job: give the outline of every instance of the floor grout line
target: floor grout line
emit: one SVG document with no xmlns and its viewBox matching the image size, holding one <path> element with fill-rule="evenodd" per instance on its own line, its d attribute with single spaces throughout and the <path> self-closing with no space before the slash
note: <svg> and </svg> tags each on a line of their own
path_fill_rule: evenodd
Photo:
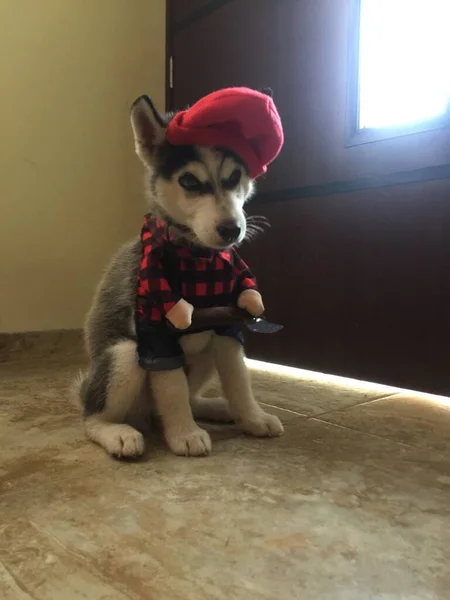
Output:
<svg viewBox="0 0 450 600">
<path fill-rule="evenodd" d="M 56 536 L 41 525 L 29 517 L 28 521 L 35 530 L 49 539 L 49 541 L 58 547 L 69 556 L 82 565 L 87 571 L 100 579 L 104 583 L 110 586 L 114 590 L 120 593 L 125 598 L 132 600 L 137 597 L 133 592 L 133 597 L 128 594 L 128 590 L 126 590 L 122 584 L 118 588 L 105 573 L 99 569 L 95 561 L 89 560 L 89 555 L 85 555 L 77 549 L 73 547 L 69 547 Z M 109 526 L 104 522 L 102 522 L 102 527 Z"/>
<path fill-rule="evenodd" d="M 293 414 L 300 417 L 307 418 L 308 418 L 308 415 L 303 414 L 296 411 L 275 405 L 266 403 L 267 402 L 260 401 L 259 403 L 264 406 L 272 408 Z"/>
<path fill-rule="evenodd" d="M 314 418 L 319 416 L 321 417 L 325 415 L 332 414 L 338 412 L 344 412 L 360 406 L 363 406 L 387 399 L 392 397 L 398 395 L 398 392 L 394 392 L 390 394 L 376 398 L 373 398 L 369 400 L 349 405 L 344 408 L 335 409 L 316 414 L 307 418 Z"/>
<path fill-rule="evenodd" d="M 417 450 L 428 452 L 436 453 L 443 459 L 445 458 L 446 452 L 424 446 L 418 446 L 418 445 L 406 442 L 389 437 L 387 437 L 364 430 L 349 426 L 331 422 L 316 417 L 312 417 L 307 420 L 314 420 L 332 427 L 336 427 L 361 434 L 362 435 L 366 435 L 377 439 L 381 439 L 387 441 L 392 442 L 396 444 Z"/>
</svg>

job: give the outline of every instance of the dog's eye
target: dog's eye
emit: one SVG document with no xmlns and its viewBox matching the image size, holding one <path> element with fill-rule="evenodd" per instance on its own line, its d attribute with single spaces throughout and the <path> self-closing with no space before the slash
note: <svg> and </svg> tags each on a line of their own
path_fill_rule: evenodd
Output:
<svg viewBox="0 0 450 600">
<path fill-rule="evenodd" d="M 187 191 L 200 191 L 203 185 L 201 181 L 190 172 L 187 172 L 179 177 L 178 181 L 181 187 L 182 187 Z"/>
<path fill-rule="evenodd" d="M 239 169 L 235 169 L 231 174 L 229 178 L 225 180 L 223 180 L 223 185 L 225 189 L 230 190 L 234 189 L 239 183 L 241 179 L 241 170 Z"/>
</svg>

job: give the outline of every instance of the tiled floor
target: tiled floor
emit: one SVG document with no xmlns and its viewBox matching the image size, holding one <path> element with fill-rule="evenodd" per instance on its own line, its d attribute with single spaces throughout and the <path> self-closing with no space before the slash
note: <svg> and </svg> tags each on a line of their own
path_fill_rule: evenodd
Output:
<svg viewBox="0 0 450 600">
<path fill-rule="evenodd" d="M 5 363 L 0 369 L 0 599 L 5 600 L 288 600 L 447 600 L 450 596 L 450 401 L 428 399 L 383 388 L 315 381 L 311 376 L 302 378 L 254 372 L 255 393 L 281 417 L 287 430 L 281 439 L 257 440 L 243 436 L 232 426 L 213 426 L 214 454 L 205 460 L 173 457 L 157 437 L 149 441 L 148 455 L 139 463 L 117 463 L 85 440 L 77 410 L 68 403 L 67 387 L 78 367 L 73 361 L 55 356 L 46 362 Z"/>
</svg>

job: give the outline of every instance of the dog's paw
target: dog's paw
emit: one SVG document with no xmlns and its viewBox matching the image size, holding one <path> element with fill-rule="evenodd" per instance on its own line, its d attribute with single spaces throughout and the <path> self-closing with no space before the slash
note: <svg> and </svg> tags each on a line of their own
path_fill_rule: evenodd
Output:
<svg viewBox="0 0 450 600">
<path fill-rule="evenodd" d="M 143 455 L 145 448 L 145 443 L 143 435 L 131 426 L 124 424 L 118 424 L 109 427 L 107 431 L 103 434 L 102 444 L 109 454 L 116 458 L 136 458 Z"/>
<path fill-rule="evenodd" d="M 262 411 L 253 417 L 241 422 L 240 425 L 244 432 L 253 436 L 262 437 L 274 437 L 281 436 L 285 432 L 282 424 L 278 417 Z"/>
<path fill-rule="evenodd" d="M 211 452 L 212 446 L 209 434 L 204 430 L 198 427 L 195 428 L 186 432 L 173 434 L 175 433 L 166 432 L 166 440 L 169 447 L 174 454 L 181 456 L 195 457 L 202 456 L 208 456 Z"/>
</svg>

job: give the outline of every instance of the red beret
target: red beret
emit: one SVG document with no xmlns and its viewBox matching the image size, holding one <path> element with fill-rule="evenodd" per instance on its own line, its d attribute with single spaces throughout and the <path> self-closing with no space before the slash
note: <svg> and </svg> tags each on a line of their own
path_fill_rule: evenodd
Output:
<svg viewBox="0 0 450 600">
<path fill-rule="evenodd" d="M 167 140 L 174 145 L 192 145 L 224 147 L 233 151 L 247 164 L 251 178 L 255 178 L 266 172 L 268 164 L 274 160 L 279 153 L 284 141 L 281 120 L 272 98 L 264 93 L 243 87 L 221 89 L 204 97 L 188 109 L 177 113 L 167 127 L 166 136 Z"/>
</svg>

